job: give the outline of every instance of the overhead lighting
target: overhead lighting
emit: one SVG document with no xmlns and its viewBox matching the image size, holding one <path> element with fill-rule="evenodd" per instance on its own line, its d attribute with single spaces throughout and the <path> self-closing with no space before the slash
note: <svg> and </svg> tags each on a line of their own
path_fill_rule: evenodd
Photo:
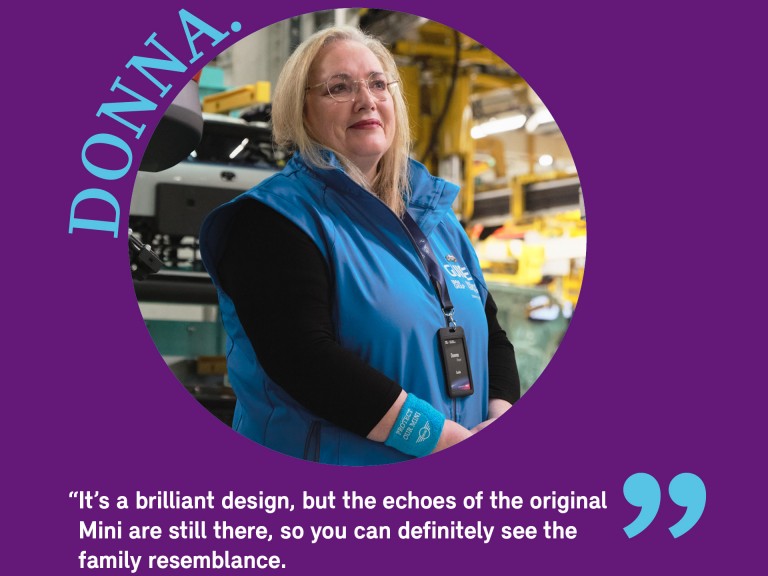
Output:
<svg viewBox="0 0 768 576">
<path fill-rule="evenodd" d="M 545 125 L 554 123 L 554 119 L 551 113 L 545 108 L 540 108 L 530 116 L 525 125 L 527 132 L 532 133 Z"/>
<path fill-rule="evenodd" d="M 551 155 L 547 154 L 543 154 L 539 157 L 538 162 L 539 164 L 544 167 L 548 167 L 553 165 L 554 159 Z"/>
<path fill-rule="evenodd" d="M 250 139 L 246 138 L 229 154 L 229 159 L 233 159 L 239 154 L 240 154 L 248 143 Z"/>
<path fill-rule="evenodd" d="M 526 124 L 526 116 L 523 114 L 516 114 L 501 118 L 493 118 L 476 126 L 471 129 L 471 138 L 478 139 L 490 135 L 520 129 Z"/>
</svg>

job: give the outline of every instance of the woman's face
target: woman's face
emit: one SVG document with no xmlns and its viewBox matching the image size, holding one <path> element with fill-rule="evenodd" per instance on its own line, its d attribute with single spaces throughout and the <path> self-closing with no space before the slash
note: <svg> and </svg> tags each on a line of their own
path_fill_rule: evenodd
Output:
<svg viewBox="0 0 768 576">
<path fill-rule="evenodd" d="M 387 89 L 385 100 L 381 101 L 373 97 L 367 88 L 365 82 L 359 82 L 352 101 L 338 102 L 330 96 L 324 84 L 308 91 L 304 108 L 305 123 L 310 134 L 321 144 L 338 151 L 352 161 L 370 181 L 375 177 L 378 162 L 393 143 L 395 128 L 395 116 L 392 96 Z M 308 85 L 313 86 L 341 74 L 346 75 L 353 80 L 365 80 L 373 73 L 384 73 L 383 66 L 371 50 L 357 41 L 335 41 L 321 50 L 310 69 Z"/>
</svg>

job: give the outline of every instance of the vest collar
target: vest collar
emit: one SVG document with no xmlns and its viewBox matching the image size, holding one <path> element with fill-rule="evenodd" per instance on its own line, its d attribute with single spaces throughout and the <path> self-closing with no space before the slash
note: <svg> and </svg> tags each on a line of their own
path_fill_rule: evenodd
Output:
<svg viewBox="0 0 768 576">
<path fill-rule="evenodd" d="M 432 175 L 424 165 L 410 158 L 409 163 L 409 178 L 411 190 L 411 196 L 408 206 L 408 210 L 425 235 L 429 235 L 434 228 L 451 208 L 454 201 L 459 191 L 459 186 Z M 370 195 L 368 191 L 361 187 L 349 178 L 335 154 L 329 150 L 323 150 L 322 153 L 330 168 L 320 168 L 308 165 L 299 152 L 295 152 L 290 162 L 305 168 L 315 174 L 326 186 L 339 190 L 344 190 L 350 193 Z"/>
</svg>

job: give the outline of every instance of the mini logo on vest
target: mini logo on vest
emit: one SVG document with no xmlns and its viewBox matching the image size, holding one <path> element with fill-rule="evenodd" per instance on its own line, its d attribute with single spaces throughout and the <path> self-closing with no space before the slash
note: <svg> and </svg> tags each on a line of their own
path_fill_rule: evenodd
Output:
<svg viewBox="0 0 768 576">
<path fill-rule="evenodd" d="M 430 438 L 431 430 L 429 422 L 428 420 L 423 427 L 419 430 L 418 437 L 416 441 L 417 444 Z"/>
<path fill-rule="evenodd" d="M 450 254 L 447 254 L 445 257 L 448 262 L 457 262 L 457 258 Z"/>
</svg>

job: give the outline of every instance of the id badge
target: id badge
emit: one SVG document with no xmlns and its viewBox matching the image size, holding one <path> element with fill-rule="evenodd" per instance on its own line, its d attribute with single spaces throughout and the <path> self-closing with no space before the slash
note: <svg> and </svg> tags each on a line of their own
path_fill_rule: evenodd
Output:
<svg viewBox="0 0 768 576">
<path fill-rule="evenodd" d="M 473 394 L 474 390 L 463 328 L 458 326 L 452 331 L 448 328 L 441 328 L 438 333 L 438 340 L 444 371 L 448 396 L 452 398 L 465 397 Z"/>
</svg>

